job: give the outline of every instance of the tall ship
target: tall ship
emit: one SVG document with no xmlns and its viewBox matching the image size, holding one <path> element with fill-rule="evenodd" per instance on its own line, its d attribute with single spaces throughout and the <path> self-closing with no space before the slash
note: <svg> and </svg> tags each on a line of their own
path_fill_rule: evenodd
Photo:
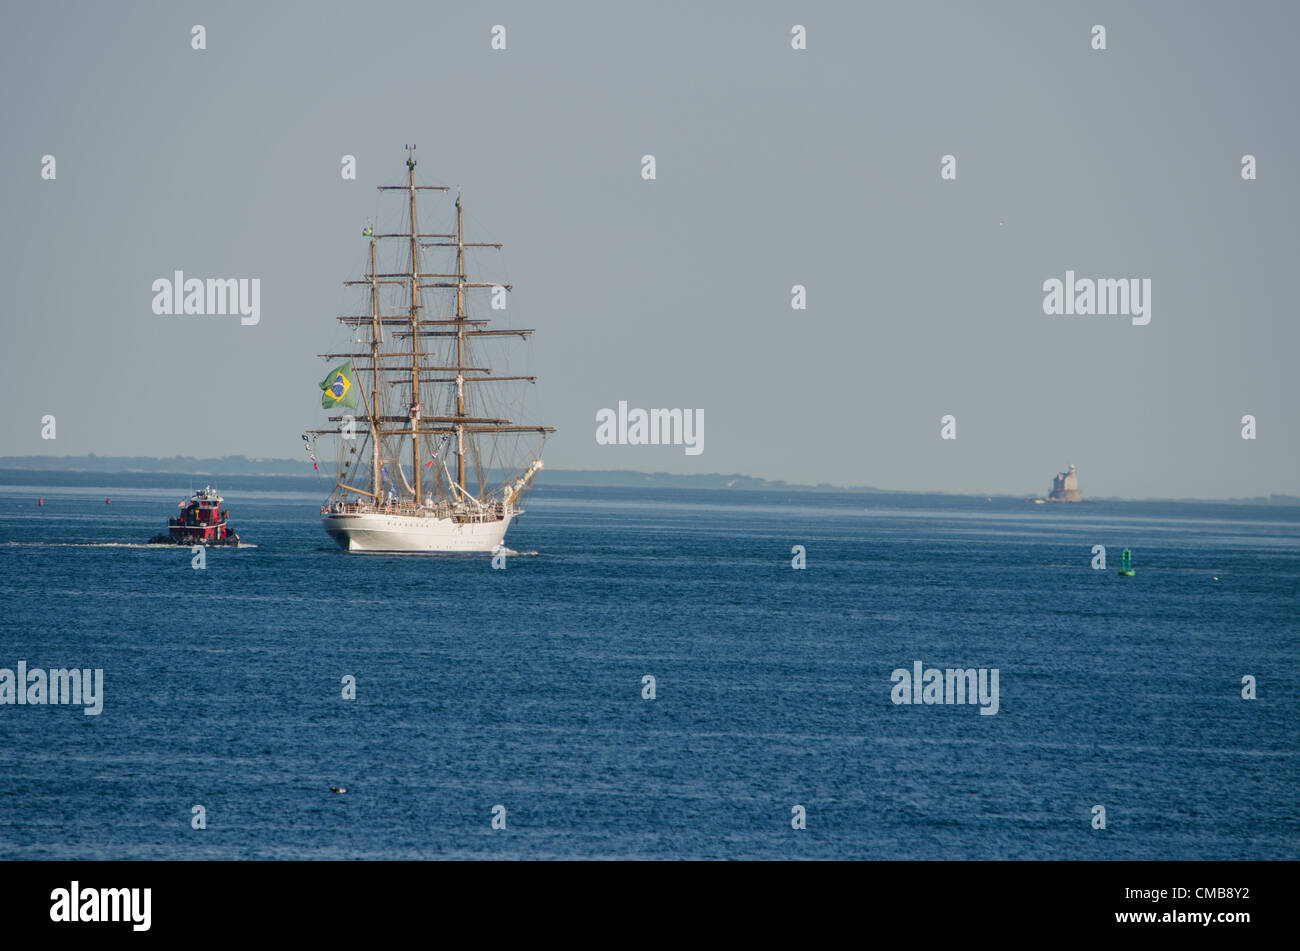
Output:
<svg viewBox="0 0 1300 951">
<path fill-rule="evenodd" d="M 319 388 L 333 428 L 309 430 L 338 444 L 336 481 L 320 512 L 323 528 L 342 548 L 354 552 L 485 552 L 498 550 L 542 466 L 541 450 L 553 427 L 521 422 L 534 377 L 513 372 L 511 353 L 501 345 L 530 338 L 534 330 L 492 327 L 486 314 L 505 310 L 509 282 L 470 279 L 466 260 L 500 250 L 502 244 L 466 241 L 461 194 L 451 206 L 448 186 L 416 184 L 415 146 L 407 146 L 407 184 L 379 186 L 381 203 L 401 199 L 397 231 L 369 225 L 362 233 L 368 240 L 367 269 L 361 279 L 343 282 L 362 296 L 353 312 L 336 318 L 347 331 L 349 347 L 318 355 L 333 364 Z M 441 209 L 421 206 L 441 198 Z"/>
</svg>

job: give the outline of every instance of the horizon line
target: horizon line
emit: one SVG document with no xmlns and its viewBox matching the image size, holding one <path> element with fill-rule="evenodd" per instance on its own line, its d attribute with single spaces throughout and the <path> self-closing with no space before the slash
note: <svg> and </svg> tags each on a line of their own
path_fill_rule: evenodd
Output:
<svg viewBox="0 0 1300 951">
<path fill-rule="evenodd" d="M 794 490 L 855 492 L 884 494 L 941 495 L 1011 499 L 1030 501 L 1042 499 L 1047 503 L 1046 495 L 1002 492 L 890 489 L 867 485 L 844 485 L 826 482 L 816 484 L 791 482 L 740 473 L 675 473 L 662 470 L 651 472 L 635 469 L 556 469 L 542 470 L 566 474 L 603 473 L 651 477 L 660 476 L 683 479 L 743 479 Z M 250 463 L 278 463 L 296 467 L 308 460 L 282 457 L 253 457 L 237 454 L 218 457 L 170 456 L 105 456 L 89 453 L 81 456 L 32 455 L 18 456 L 0 456 L 0 468 L 37 472 L 42 469 L 8 464 L 32 460 L 70 461 L 117 460 L 171 462 L 218 463 L 235 459 Z M 1296 494 L 1272 492 L 1266 495 L 1244 496 L 1147 496 L 1143 497 L 1097 496 L 1074 502 L 1055 502 L 1051 504 L 1086 504 L 1091 501 L 1129 501 L 1244 502 L 1274 499 L 1300 499 Z M 281 473 L 273 472 L 215 473 L 195 474 L 269 477 L 306 477 L 313 473 Z M 131 469 L 115 471 L 160 475 L 185 475 L 164 470 Z M 74 471 L 112 475 L 115 470 L 82 469 Z"/>
</svg>

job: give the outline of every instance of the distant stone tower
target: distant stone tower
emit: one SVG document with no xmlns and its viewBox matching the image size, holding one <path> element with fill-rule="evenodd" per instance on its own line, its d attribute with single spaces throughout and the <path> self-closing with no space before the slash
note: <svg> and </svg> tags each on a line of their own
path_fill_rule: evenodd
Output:
<svg viewBox="0 0 1300 951">
<path fill-rule="evenodd" d="M 1050 501 L 1077 502 L 1082 502 L 1082 494 L 1079 490 L 1075 467 L 1071 464 L 1066 472 L 1055 475 L 1053 488 L 1048 498 Z"/>
</svg>

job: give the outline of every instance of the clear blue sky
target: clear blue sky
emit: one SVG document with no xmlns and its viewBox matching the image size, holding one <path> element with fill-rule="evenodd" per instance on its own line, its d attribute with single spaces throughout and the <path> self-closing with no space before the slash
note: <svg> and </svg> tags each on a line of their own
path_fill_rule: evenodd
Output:
<svg viewBox="0 0 1300 951">
<path fill-rule="evenodd" d="M 462 187 L 478 234 L 505 242 L 513 324 L 537 328 L 531 356 L 540 419 L 559 428 L 545 455 L 548 467 L 733 472 L 798 481 L 961 492 L 1045 493 L 1053 473 L 1074 462 L 1086 495 L 1238 496 L 1299 491 L 1296 259 L 1300 258 L 1297 3 L 824 4 L 324 3 L 70 3 L 11 6 L 0 39 L 4 371 L 9 393 L 0 454 L 297 456 L 301 430 L 324 424 L 317 386 L 349 300 L 340 282 L 360 275 L 376 184 L 401 181 L 406 142 L 418 143 L 422 180 Z M 1042 282 L 1069 269 L 1081 276 L 1151 278 L 1152 323 L 1044 316 Z M 262 322 L 154 316 L 151 283 L 180 269 L 195 277 L 260 277 Z M 596 445 L 596 411 L 618 404 L 704 409 L 706 451 Z M 957 181 L 940 181 L 940 156 L 957 156 Z M 939 439 L 941 415 L 957 416 L 957 441 Z M 789 308 L 794 283 L 808 286 L 808 310 Z M 1258 157 L 1258 181 L 1241 181 L 1244 153 Z M 642 154 L 657 156 L 657 181 L 640 179 Z M 1260 438 L 1242 441 L 1240 418 L 1256 415 Z M 808 50 L 790 49 L 793 24 L 808 27 Z M 357 156 L 358 180 L 340 179 L 342 155 Z M 507 27 L 507 50 L 490 50 L 492 25 Z M 1106 25 L 1108 50 L 1090 49 L 1094 23 Z M 43 154 L 57 157 L 57 180 L 40 180 Z M 45 413 L 57 415 L 57 440 L 39 438 Z M 207 27 L 207 50 L 190 49 L 194 23 Z"/>
</svg>

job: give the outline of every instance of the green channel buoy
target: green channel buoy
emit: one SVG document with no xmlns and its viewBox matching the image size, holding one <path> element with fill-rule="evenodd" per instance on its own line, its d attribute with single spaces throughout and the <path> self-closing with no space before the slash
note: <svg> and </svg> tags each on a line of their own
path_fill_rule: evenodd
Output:
<svg viewBox="0 0 1300 951">
<path fill-rule="evenodd" d="M 1131 553 L 1130 549 L 1126 548 L 1122 550 L 1121 561 L 1121 567 L 1118 573 L 1120 576 L 1131 577 L 1135 576 L 1135 572 L 1131 565 Z"/>
</svg>

